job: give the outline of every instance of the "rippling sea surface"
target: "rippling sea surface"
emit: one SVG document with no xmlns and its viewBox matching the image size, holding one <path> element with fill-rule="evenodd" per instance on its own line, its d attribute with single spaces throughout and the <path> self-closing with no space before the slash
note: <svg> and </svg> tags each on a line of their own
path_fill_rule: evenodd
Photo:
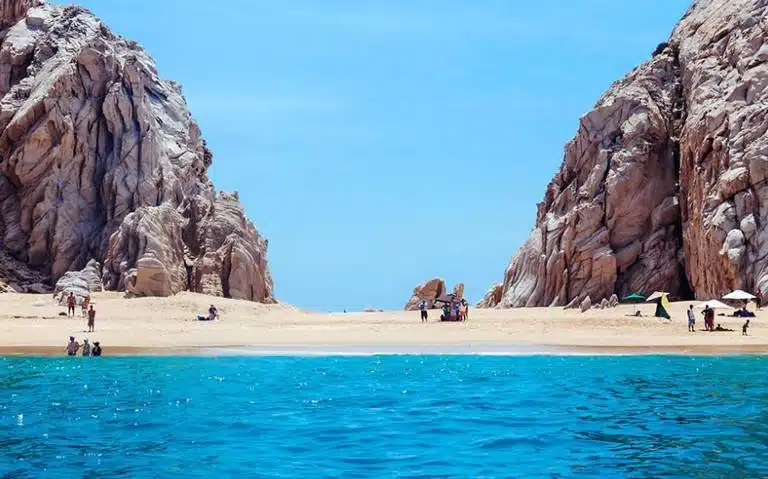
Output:
<svg viewBox="0 0 768 479">
<path fill-rule="evenodd" d="M 666 357 L 519 357 L 460 356 L 375 356 L 371 357 L 113 358 L 0 358 L 0 478 L 76 477 L 433 478 L 681 477 L 744 478 L 768 477 L 768 358 Z"/>
</svg>

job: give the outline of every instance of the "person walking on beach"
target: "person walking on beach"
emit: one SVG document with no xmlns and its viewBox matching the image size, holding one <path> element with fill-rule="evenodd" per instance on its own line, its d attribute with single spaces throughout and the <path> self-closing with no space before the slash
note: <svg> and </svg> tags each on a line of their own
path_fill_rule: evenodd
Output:
<svg viewBox="0 0 768 479">
<path fill-rule="evenodd" d="M 748 329 L 750 325 L 750 320 L 748 319 L 742 328 L 742 335 L 744 336 L 748 336 Z"/>
<path fill-rule="evenodd" d="M 80 345 L 75 339 L 73 336 L 70 336 L 70 341 L 67 346 L 66 350 L 68 356 L 76 356 L 79 349 L 80 349 Z"/>
<path fill-rule="evenodd" d="M 94 341 L 94 346 L 92 350 L 92 356 L 95 357 L 100 357 L 102 354 L 102 349 L 99 341 Z"/>
<path fill-rule="evenodd" d="M 76 298 L 72 292 L 71 291 L 67 299 L 67 303 L 68 309 L 67 314 L 68 318 L 70 315 L 70 313 L 73 318 L 75 315 Z"/>
<path fill-rule="evenodd" d="M 82 356 L 85 357 L 90 357 L 91 355 L 91 347 L 87 338 L 84 338 L 84 342 L 82 346 Z"/>
<path fill-rule="evenodd" d="M 88 328 L 88 332 L 95 332 L 95 320 L 96 312 L 93 307 L 93 305 L 91 305 L 89 310 L 88 311 L 88 319 L 87 324 Z"/>
<path fill-rule="evenodd" d="M 688 322 L 688 331 L 691 332 L 695 332 L 695 319 L 694 306 L 690 304 L 688 312 L 687 310 Z"/>
<path fill-rule="evenodd" d="M 427 322 L 428 320 L 428 311 L 426 302 L 422 300 L 421 304 L 420 305 L 420 312 L 421 322 Z"/>
</svg>

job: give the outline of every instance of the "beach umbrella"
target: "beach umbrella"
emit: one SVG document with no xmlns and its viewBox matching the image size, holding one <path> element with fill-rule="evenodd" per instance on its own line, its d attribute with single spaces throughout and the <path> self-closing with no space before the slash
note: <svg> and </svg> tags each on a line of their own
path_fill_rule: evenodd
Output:
<svg viewBox="0 0 768 479">
<path fill-rule="evenodd" d="M 756 299 L 756 296 L 753 295 L 742 290 L 737 289 L 726 295 L 722 297 L 722 299 L 729 300 L 735 300 L 748 301 Z"/>
<path fill-rule="evenodd" d="M 653 293 L 645 300 L 649 302 L 657 300 L 669 295 L 669 293 L 665 292 L 659 292 L 657 291 Z"/>
<path fill-rule="evenodd" d="M 710 309 L 731 309 L 732 307 L 728 305 L 717 300 L 713 299 L 713 300 L 698 304 L 695 308 L 702 309 L 705 309 L 708 305 Z"/>
<path fill-rule="evenodd" d="M 638 293 L 633 293 L 622 298 L 622 301 L 633 302 L 633 301 L 638 302 L 645 301 L 645 296 L 642 295 Z"/>
</svg>

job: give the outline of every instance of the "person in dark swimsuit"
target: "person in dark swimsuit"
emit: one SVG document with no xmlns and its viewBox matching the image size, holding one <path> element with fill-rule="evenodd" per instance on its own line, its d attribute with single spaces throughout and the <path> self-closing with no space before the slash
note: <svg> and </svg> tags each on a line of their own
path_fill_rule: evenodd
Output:
<svg viewBox="0 0 768 479">
<path fill-rule="evenodd" d="M 95 343 L 94 341 L 94 346 L 91 352 L 92 356 L 97 357 L 102 355 L 102 349 L 100 345 L 100 342 L 96 341 Z"/>
<path fill-rule="evenodd" d="M 750 320 L 747 320 L 745 324 L 743 325 L 742 330 L 742 335 L 744 336 L 748 336 L 748 329 L 750 324 Z"/>
</svg>

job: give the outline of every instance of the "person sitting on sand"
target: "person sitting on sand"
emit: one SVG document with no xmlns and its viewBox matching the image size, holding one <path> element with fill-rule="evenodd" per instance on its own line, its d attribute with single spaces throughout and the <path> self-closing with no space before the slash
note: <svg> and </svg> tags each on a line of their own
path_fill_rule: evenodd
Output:
<svg viewBox="0 0 768 479">
<path fill-rule="evenodd" d="M 67 346 L 66 350 L 68 356 L 76 356 L 79 349 L 80 349 L 80 345 L 75 339 L 73 336 L 70 336 L 70 341 Z"/>
<path fill-rule="evenodd" d="M 84 337 L 84 341 L 82 347 L 82 356 L 85 357 L 90 357 L 91 355 L 91 347 L 88 339 Z"/>
<path fill-rule="evenodd" d="M 69 318 L 70 314 L 74 317 L 75 315 L 75 307 L 77 302 L 75 296 L 71 291 L 67 299 L 67 307 L 68 305 L 67 315 Z"/>
<path fill-rule="evenodd" d="M 214 320 L 218 318 L 218 312 L 214 305 L 211 305 L 208 311 L 208 320 Z"/>
<path fill-rule="evenodd" d="M 102 349 L 100 345 L 100 342 L 96 341 L 95 340 L 94 345 L 94 346 L 91 353 L 93 357 L 100 357 L 102 354 Z"/>
<path fill-rule="evenodd" d="M 742 328 L 742 335 L 744 336 L 748 336 L 748 332 L 747 332 L 750 325 L 750 320 L 748 319 Z"/>
<path fill-rule="evenodd" d="M 688 312 L 687 310 L 688 322 L 688 331 L 691 332 L 695 332 L 695 319 L 694 306 L 690 304 Z"/>
</svg>

